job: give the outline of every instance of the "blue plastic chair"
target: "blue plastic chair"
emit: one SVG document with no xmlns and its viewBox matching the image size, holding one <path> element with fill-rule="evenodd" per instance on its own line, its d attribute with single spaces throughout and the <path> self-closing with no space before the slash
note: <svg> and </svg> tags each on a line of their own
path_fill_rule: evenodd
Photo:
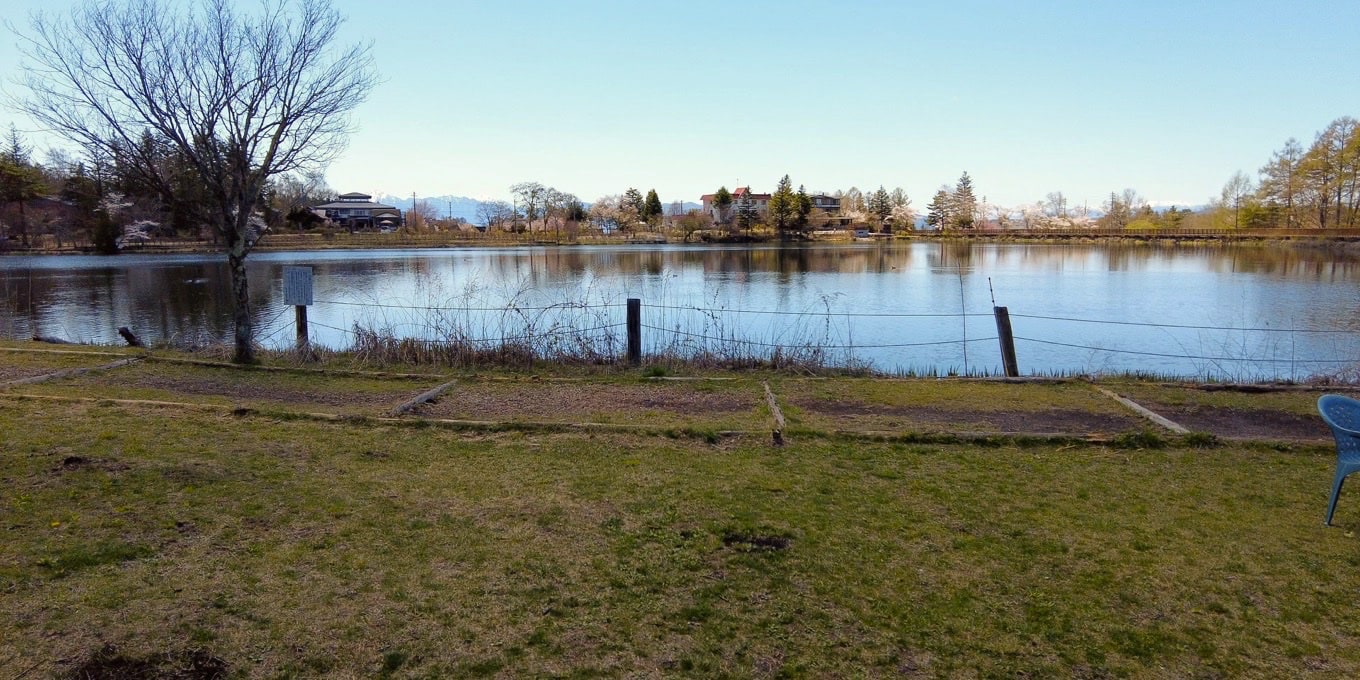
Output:
<svg viewBox="0 0 1360 680">
<path fill-rule="evenodd" d="M 1337 452 L 1337 466 L 1325 523 L 1330 525 L 1342 485 L 1346 476 L 1354 472 L 1360 471 L 1360 401 L 1343 396 L 1329 394 L 1321 397 L 1318 402 L 1318 408 L 1323 419 L 1331 429 L 1336 442 Z"/>
</svg>

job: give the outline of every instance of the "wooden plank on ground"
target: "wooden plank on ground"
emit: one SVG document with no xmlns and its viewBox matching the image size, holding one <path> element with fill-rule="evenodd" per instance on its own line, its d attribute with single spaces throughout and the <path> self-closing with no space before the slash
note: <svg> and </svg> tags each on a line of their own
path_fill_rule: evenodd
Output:
<svg viewBox="0 0 1360 680">
<path fill-rule="evenodd" d="M 1133 401 L 1097 385 L 1092 385 L 1096 390 L 1129 408 L 1139 415 L 1156 424 L 1177 434 L 1188 434 L 1189 430 L 1182 426 L 1140 405 Z"/>
<path fill-rule="evenodd" d="M 783 437 L 783 433 L 786 428 L 786 424 L 785 419 L 779 407 L 776 399 L 767 381 L 762 381 L 765 396 L 773 417 L 774 423 L 772 434 L 773 444 L 776 446 L 783 446 L 785 442 Z"/>
<path fill-rule="evenodd" d="M 452 387 L 458 381 L 454 380 L 450 380 L 423 393 L 393 409 L 390 413 L 391 417 L 395 417 L 407 414 L 417 407 L 425 403 L 432 401 Z"/>
<path fill-rule="evenodd" d="M 13 380 L 0 384 L 0 388 L 15 386 L 36 384 L 54 380 L 62 379 L 91 372 L 110 370 L 136 363 L 142 360 L 139 356 L 99 366 L 66 369 L 52 373 Z"/>
</svg>

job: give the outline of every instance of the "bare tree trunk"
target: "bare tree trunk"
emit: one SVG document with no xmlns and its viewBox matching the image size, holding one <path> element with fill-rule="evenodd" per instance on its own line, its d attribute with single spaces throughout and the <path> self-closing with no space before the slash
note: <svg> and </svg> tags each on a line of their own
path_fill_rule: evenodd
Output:
<svg viewBox="0 0 1360 680">
<path fill-rule="evenodd" d="M 250 317 L 248 284 L 245 265 L 245 252 L 236 253 L 237 247 L 233 247 L 232 251 L 228 256 L 233 297 L 234 343 L 235 347 L 233 362 L 240 364 L 253 364 L 256 360 L 252 340 L 252 331 Z"/>
<path fill-rule="evenodd" d="M 20 231 L 22 239 L 22 244 L 26 249 L 29 245 L 29 238 L 25 207 L 25 201 L 21 198 L 18 202 L 19 207 L 20 225 Z"/>
</svg>

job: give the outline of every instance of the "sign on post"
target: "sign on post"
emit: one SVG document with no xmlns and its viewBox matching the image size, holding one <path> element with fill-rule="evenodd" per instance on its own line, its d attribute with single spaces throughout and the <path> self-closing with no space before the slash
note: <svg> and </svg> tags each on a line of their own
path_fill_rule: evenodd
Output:
<svg viewBox="0 0 1360 680">
<path fill-rule="evenodd" d="M 313 303 L 312 266 L 285 266 L 283 270 L 283 291 L 285 304 L 295 306 L 296 328 L 297 338 L 296 342 L 297 348 L 307 356 L 311 355 L 309 350 L 308 327 L 306 307 Z"/>
<path fill-rule="evenodd" d="M 313 304 L 313 290 L 312 279 L 313 269 L 309 266 L 284 266 L 283 271 L 283 286 L 284 304 L 294 306 L 305 306 Z"/>
</svg>

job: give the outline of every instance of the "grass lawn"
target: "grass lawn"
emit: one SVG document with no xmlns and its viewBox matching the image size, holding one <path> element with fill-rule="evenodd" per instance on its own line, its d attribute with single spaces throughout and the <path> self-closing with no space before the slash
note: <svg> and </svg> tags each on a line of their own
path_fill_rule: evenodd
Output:
<svg viewBox="0 0 1360 680">
<path fill-rule="evenodd" d="M 708 676 L 1244 676 L 1360 676 L 1360 493 L 1343 492 L 1334 528 L 1321 526 L 1334 457 L 1329 448 L 1238 446 L 1136 450 L 1088 446 L 912 445 L 805 436 L 777 449 L 764 438 L 672 438 L 613 433 L 473 432 L 433 427 L 265 418 L 136 406 L 0 398 L 0 676 L 66 674 L 97 657 L 150 666 L 210 657 L 240 677 L 630 676 L 681 673 Z"/>
</svg>

